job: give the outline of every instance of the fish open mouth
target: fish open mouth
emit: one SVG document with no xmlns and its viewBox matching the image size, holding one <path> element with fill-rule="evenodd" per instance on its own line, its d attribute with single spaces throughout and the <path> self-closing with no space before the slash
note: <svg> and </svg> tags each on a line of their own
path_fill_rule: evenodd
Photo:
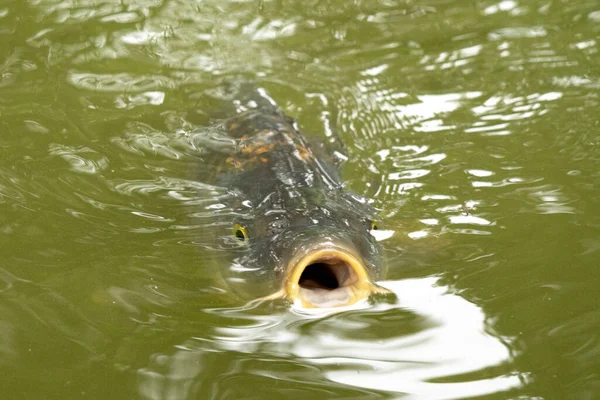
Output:
<svg viewBox="0 0 600 400">
<path fill-rule="evenodd" d="M 284 288 L 285 295 L 292 302 L 308 308 L 319 308 L 348 306 L 368 297 L 373 292 L 377 290 L 370 280 L 369 275 L 362 261 L 352 252 L 341 248 L 328 247 L 309 252 L 291 262 Z"/>
</svg>

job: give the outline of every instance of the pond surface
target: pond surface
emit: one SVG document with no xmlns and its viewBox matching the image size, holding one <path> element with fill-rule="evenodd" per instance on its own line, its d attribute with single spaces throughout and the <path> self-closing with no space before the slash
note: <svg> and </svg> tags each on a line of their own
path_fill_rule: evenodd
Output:
<svg viewBox="0 0 600 400">
<path fill-rule="evenodd" d="M 543 1 L 529 0 L 228 1 L 218 0 L 3 0 L 0 6 L 0 377 L 4 398 L 223 399 L 387 398 L 592 399 L 600 397 L 600 35 L 600 3 L 596 0 Z M 306 131 L 329 142 L 340 136 L 348 160 L 342 168 L 347 187 L 372 199 L 384 228 L 389 274 L 381 284 L 397 294 L 336 313 L 309 313 L 280 302 L 249 303 L 232 295 L 216 278 L 233 256 L 223 244 L 232 227 L 215 216 L 228 189 L 211 185 L 214 168 L 202 161 L 201 137 L 207 133 L 222 89 L 232 79 L 248 79 L 261 88 Z"/>
</svg>

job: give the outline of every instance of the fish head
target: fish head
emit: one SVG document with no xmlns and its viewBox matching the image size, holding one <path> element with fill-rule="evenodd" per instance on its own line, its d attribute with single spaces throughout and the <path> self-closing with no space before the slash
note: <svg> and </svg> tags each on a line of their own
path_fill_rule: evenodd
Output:
<svg viewBox="0 0 600 400">
<path fill-rule="evenodd" d="M 227 279 L 231 283 L 237 283 L 240 290 L 246 292 L 271 290 L 271 298 L 284 297 L 293 303 L 306 308 L 315 308 L 347 306 L 369 297 L 373 292 L 384 291 L 375 284 L 385 273 L 381 247 L 371 232 L 377 228 L 374 209 L 369 205 L 367 200 L 353 193 L 335 189 L 324 192 L 311 188 L 299 188 L 291 190 L 271 193 L 259 205 L 244 213 L 240 213 L 240 217 L 234 225 L 233 236 L 243 246 L 230 269 Z"/>
</svg>

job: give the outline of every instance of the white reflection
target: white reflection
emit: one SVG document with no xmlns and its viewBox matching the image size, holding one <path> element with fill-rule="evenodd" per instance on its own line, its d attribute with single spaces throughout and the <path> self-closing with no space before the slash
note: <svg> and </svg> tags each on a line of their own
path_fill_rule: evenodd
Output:
<svg viewBox="0 0 600 400">
<path fill-rule="evenodd" d="M 105 22 L 127 23 L 131 23 L 141 19 L 141 17 L 138 13 L 132 12 L 123 12 L 118 14 L 109 15 L 100 19 L 100 21 Z"/>
<path fill-rule="evenodd" d="M 481 51 L 483 47 L 481 44 L 460 49 L 449 52 L 441 52 L 436 58 L 432 60 L 432 56 L 426 55 L 420 61 L 421 64 L 427 64 L 424 68 L 425 70 L 430 71 L 437 69 L 441 69 L 441 70 L 464 66 L 470 63 L 472 58 L 478 55 Z"/>
<path fill-rule="evenodd" d="M 483 218 L 470 215 L 458 215 L 456 216 L 452 216 L 449 218 L 451 223 L 454 224 L 466 224 L 486 226 L 489 225 L 493 225 L 491 222 Z"/>
<path fill-rule="evenodd" d="M 49 146 L 49 154 L 53 156 L 57 156 L 69 163 L 71 170 L 81 173 L 90 174 L 96 174 L 108 168 L 109 162 L 106 157 L 87 147 L 73 147 L 52 143 Z"/>
<path fill-rule="evenodd" d="M 564 193 L 561 187 L 554 185 L 542 185 L 540 186 L 524 188 L 518 191 L 518 193 L 527 194 L 527 202 L 535 206 L 534 212 L 541 214 L 573 214 L 578 213 L 576 209 L 570 205 L 577 200 Z"/>
<path fill-rule="evenodd" d="M 497 135 L 501 132 L 506 132 L 506 134 L 511 133 L 505 129 L 510 125 L 508 123 L 504 123 L 493 125 L 484 125 L 484 122 L 479 121 L 479 122 L 474 123 L 474 127 L 465 129 L 465 132 L 470 133 L 482 132 L 497 131 L 493 134 Z"/>
<path fill-rule="evenodd" d="M 121 36 L 120 40 L 127 44 L 138 45 L 144 45 L 149 43 L 164 35 L 162 32 L 140 31 L 136 31 L 134 32 L 130 32 L 125 34 Z"/>
<path fill-rule="evenodd" d="M 487 15 L 494 14 L 500 11 L 509 11 L 513 9 L 517 6 L 517 2 L 510 0 L 504 0 L 497 4 L 488 7 L 484 9 L 483 13 Z"/>
<path fill-rule="evenodd" d="M 397 183 L 391 184 L 385 183 L 380 186 L 377 191 L 372 197 L 379 197 L 383 195 L 388 195 L 400 193 L 405 193 L 411 190 L 422 187 L 423 184 L 415 182 L 408 182 L 410 183 L 395 184 Z"/>
<path fill-rule="evenodd" d="M 456 198 L 455 196 L 445 195 L 425 195 L 421 197 L 421 200 L 425 200 L 423 201 L 430 200 L 455 200 Z"/>
<path fill-rule="evenodd" d="M 289 378 L 284 371 L 246 368 L 240 370 L 239 365 L 247 359 L 277 360 L 282 359 L 293 360 L 293 364 L 316 367 L 305 377 L 307 384 L 324 379 L 349 386 L 386 392 L 415 398 L 454 399 L 497 393 L 518 387 L 528 380 L 528 374 L 511 370 L 511 338 L 491 335 L 487 318 L 482 309 L 440 284 L 437 277 L 378 282 L 397 296 L 393 300 L 370 305 L 366 302 L 342 309 L 292 309 L 274 313 L 271 307 L 261 316 L 256 301 L 239 308 L 205 310 L 211 318 L 221 318 L 212 335 L 190 339 L 174 347 L 172 355 L 154 354 L 149 366 L 138 369 L 138 389 L 143 398 L 153 399 L 164 398 L 165 393 L 177 393 L 179 398 L 183 398 L 204 379 L 218 380 L 222 376 L 253 374 L 284 381 Z M 218 352 L 228 352 L 236 358 L 229 366 L 207 378 Z"/>
<path fill-rule="evenodd" d="M 381 159 L 381 161 L 385 161 L 389 154 L 390 154 L 390 150 L 388 149 L 383 149 L 376 152 L 376 153 Z"/>
<path fill-rule="evenodd" d="M 379 230 L 374 230 L 370 231 L 370 233 L 376 240 L 377 241 L 382 241 L 390 238 L 394 235 L 395 231 L 394 230 L 390 230 L 378 229 Z"/>
<path fill-rule="evenodd" d="M 600 79 L 593 80 L 588 77 L 572 76 L 567 76 L 565 77 L 553 77 L 552 82 L 556 85 L 564 87 L 582 87 L 592 89 L 600 89 Z"/>
<path fill-rule="evenodd" d="M 455 93 L 435 95 L 421 95 L 416 97 L 422 102 L 407 105 L 397 106 L 398 111 L 404 116 L 415 120 L 415 122 L 432 119 L 438 114 L 443 113 L 448 113 L 458 109 L 463 101 L 480 97 L 483 93 L 474 91 L 473 92 Z"/>
<path fill-rule="evenodd" d="M 414 130 L 417 132 L 435 132 L 452 129 L 456 127 L 452 125 L 447 126 L 443 124 L 445 123 L 440 119 L 434 119 L 436 120 L 423 121 L 419 126 L 415 126 Z"/>
<path fill-rule="evenodd" d="M 426 237 L 429 236 L 429 232 L 425 230 L 419 230 L 421 231 L 416 231 L 408 233 L 408 236 L 412 239 L 421 239 Z"/>
<path fill-rule="evenodd" d="M 488 177 L 494 174 L 494 172 L 485 170 L 473 169 L 468 169 L 466 172 L 471 175 L 478 177 Z"/>
<path fill-rule="evenodd" d="M 535 93 L 525 96 L 493 96 L 487 99 L 482 105 L 472 108 L 473 112 L 478 115 L 480 120 L 474 123 L 473 127 L 465 129 L 465 132 L 476 133 L 480 133 L 484 136 L 499 136 L 511 134 L 510 125 L 513 121 L 521 120 L 543 115 L 548 112 L 548 107 L 544 106 L 546 102 L 553 102 L 563 97 L 563 93 L 559 92 L 548 92 L 546 93 Z"/>
<path fill-rule="evenodd" d="M 296 23 L 291 21 L 271 20 L 267 22 L 262 17 L 258 17 L 247 25 L 242 28 L 242 34 L 250 36 L 253 41 L 257 41 L 274 40 L 279 38 L 293 36 L 296 31 L 297 27 Z"/>
<path fill-rule="evenodd" d="M 430 173 L 430 171 L 429 170 L 421 169 L 416 169 L 414 170 L 407 170 L 400 172 L 395 172 L 391 173 L 388 175 L 388 179 L 392 181 L 394 180 L 415 179 L 422 177 Z"/>
<path fill-rule="evenodd" d="M 139 94 L 133 95 L 122 95 L 118 96 L 115 100 L 115 106 L 118 108 L 125 108 L 130 109 L 137 106 L 144 105 L 160 105 L 164 103 L 165 93 L 160 91 L 148 91 Z"/>
<path fill-rule="evenodd" d="M 157 75 L 139 76 L 127 73 L 107 74 L 81 73 L 70 72 L 67 77 L 67 81 L 78 89 L 87 90 L 97 92 L 110 92 L 121 93 L 125 91 L 132 92 L 136 92 L 150 91 L 162 87 L 172 87 L 176 84 L 169 78 Z"/>
<path fill-rule="evenodd" d="M 404 146 L 392 146 L 393 151 L 394 150 L 398 150 L 404 152 L 409 152 L 414 154 L 412 155 L 416 155 L 421 154 L 428 150 L 428 146 L 424 145 L 420 146 L 414 145 L 406 145 Z"/>
<path fill-rule="evenodd" d="M 492 32 L 487 35 L 490 40 L 513 39 L 526 38 L 533 38 L 542 37 L 547 35 L 547 31 L 542 27 L 536 26 L 531 27 L 518 27 L 502 28 Z"/>
<path fill-rule="evenodd" d="M 596 22 L 600 22 L 600 11 L 593 11 L 595 12 L 591 12 L 588 16 L 588 19 L 591 21 Z"/>
<path fill-rule="evenodd" d="M 370 68 L 361 72 L 361 75 L 366 76 L 376 76 L 387 70 L 389 68 L 389 64 L 383 64 L 376 67 Z"/>
<path fill-rule="evenodd" d="M 317 358 L 312 361 L 321 364 L 339 364 L 339 368 L 326 372 L 326 377 L 336 382 L 359 387 L 407 394 L 415 398 L 455 399 L 498 392 L 521 386 L 523 376 L 505 375 L 479 380 L 455 379 L 451 382 L 431 382 L 432 380 L 474 372 L 509 361 L 512 355 L 503 340 L 486 333 L 486 316 L 478 306 L 448 291 L 447 287 L 437 286 L 437 278 L 425 278 L 399 281 L 380 282 L 381 285 L 393 291 L 398 296 L 398 305 L 419 315 L 430 328 L 413 334 L 369 343 L 350 340 L 341 340 L 332 335 L 320 338 L 318 346 L 327 349 L 331 356 L 338 355 L 335 359 Z M 359 362 L 371 368 L 359 368 Z M 345 361 L 347 366 L 342 368 Z"/>
<path fill-rule="evenodd" d="M 446 154 L 442 153 L 439 153 L 435 154 L 431 154 L 427 156 L 415 158 L 408 161 L 417 162 L 423 162 L 427 164 L 436 164 L 446 158 Z"/>
<path fill-rule="evenodd" d="M 593 40 L 588 40 L 580 42 L 574 43 L 576 44 L 571 45 L 571 47 L 576 48 L 580 50 L 586 49 L 592 47 L 596 45 L 596 41 L 592 39 Z"/>
</svg>

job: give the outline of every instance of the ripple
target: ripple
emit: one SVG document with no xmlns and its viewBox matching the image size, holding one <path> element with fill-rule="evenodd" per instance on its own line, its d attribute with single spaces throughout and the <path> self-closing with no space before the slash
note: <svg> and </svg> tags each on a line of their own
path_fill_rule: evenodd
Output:
<svg viewBox="0 0 600 400">
<path fill-rule="evenodd" d="M 477 91 L 461 93 L 409 96 L 404 93 L 397 93 L 390 89 L 386 89 L 376 77 L 357 81 L 357 87 L 347 92 L 349 98 L 340 98 L 340 118 L 348 123 L 342 129 L 358 139 L 372 139 L 378 136 L 410 125 L 415 132 L 438 132 L 453 129 L 453 125 L 447 125 L 438 116 L 457 110 L 465 102 L 479 97 L 483 94 Z"/>
<path fill-rule="evenodd" d="M 475 45 L 455 50 L 451 52 L 443 52 L 435 57 L 426 55 L 418 62 L 424 66 L 425 71 L 444 70 L 466 66 L 475 60 L 475 57 L 479 55 L 483 48 L 483 45 Z"/>
<path fill-rule="evenodd" d="M 0 202 L 5 204 L 10 203 L 26 203 L 26 198 L 24 192 L 20 188 L 20 178 L 16 175 L 14 171 L 4 169 L 0 169 Z"/>
<path fill-rule="evenodd" d="M 129 23 L 138 21 L 142 19 L 141 13 L 131 12 L 120 12 L 113 14 L 104 16 L 100 18 L 100 21 L 105 22 L 125 23 Z"/>
<path fill-rule="evenodd" d="M 528 205 L 522 208 L 520 212 L 531 212 L 539 214 L 575 214 L 579 213 L 577 209 L 571 205 L 575 203 L 579 200 L 572 195 L 567 194 L 561 186 L 548 184 L 546 185 L 534 186 L 519 188 L 504 195 L 506 197 L 518 198 Z"/>
<path fill-rule="evenodd" d="M 489 225 L 493 225 L 493 223 L 489 221 L 484 218 L 478 217 L 471 215 L 458 215 L 456 216 L 450 216 L 449 221 L 453 224 L 466 224 L 486 226 Z"/>
<path fill-rule="evenodd" d="M 588 14 L 588 19 L 594 22 L 599 22 L 600 24 L 600 11 L 595 11 Z"/>
<path fill-rule="evenodd" d="M 547 35 L 547 31 L 542 27 L 536 26 L 531 27 L 518 27 L 502 28 L 491 32 L 488 36 L 490 40 L 514 39 L 525 38 L 534 38 L 543 37 Z"/>
<path fill-rule="evenodd" d="M 517 7 L 517 3 L 515 1 L 511 0 L 503 0 L 496 4 L 486 7 L 483 11 L 484 14 L 488 15 L 493 14 L 504 11 L 509 11 L 513 10 Z"/>
<path fill-rule="evenodd" d="M 162 88 L 173 88 L 177 86 L 172 79 L 163 76 L 155 75 L 143 75 L 139 76 L 129 73 L 107 74 L 100 74 L 81 72 L 70 72 L 67 78 L 68 82 L 79 89 L 102 92 L 113 92 L 117 93 L 126 92 L 135 92 L 156 91 Z"/>
<path fill-rule="evenodd" d="M 576 76 L 567 76 L 563 77 L 553 77 L 553 83 L 558 86 L 565 87 L 580 87 L 590 89 L 600 89 L 600 78 L 596 77 L 596 78 Z"/>
<path fill-rule="evenodd" d="M 163 104 L 165 97 L 165 93 L 161 91 L 149 91 L 147 92 L 143 92 L 136 95 L 124 95 L 118 96 L 115 100 L 115 106 L 118 108 L 127 109 L 131 109 L 138 106 L 145 105 L 159 105 Z"/>
<path fill-rule="evenodd" d="M 5 57 L 0 65 L 0 88 L 8 87 L 15 83 L 18 77 L 23 73 L 37 70 L 38 66 L 33 62 L 24 58 L 23 51 L 16 49 L 6 57 Z"/>
<path fill-rule="evenodd" d="M 297 23 L 292 21 L 272 20 L 268 21 L 261 17 L 258 17 L 247 25 L 243 27 L 242 32 L 245 35 L 249 35 L 253 41 L 275 40 L 275 39 L 292 36 L 295 34 L 297 27 Z"/>
<path fill-rule="evenodd" d="M 388 281 L 380 283 L 397 295 L 397 301 L 391 304 L 379 304 L 367 309 L 360 308 L 330 315 L 325 311 L 310 314 L 285 312 L 277 315 L 265 315 L 255 308 L 215 309 L 205 311 L 224 320 L 215 325 L 213 336 L 183 342 L 172 354 L 161 353 L 160 360 L 138 370 L 141 379 L 139 389 L 147 394 L 149 389 L 187 392 L 190 387 L 206 378 L 202 367 L 206 355 L 222 350 L 234 355 L 238 362 L 248 362 L 260 351 L 261 358 L 273 362 L 294 355 L 295 370 L 302 366 L 307 372 L 293 381 L 299 383 L 319 380 L 320 375 L 330 381 L 362 389 L 373 389 L 386 394 L 403 394 L 416 397 L 429 396 L 445 399 L 463 398 L 509 390 L 522 386 L 529 375 L 508 370 L 505 363 L 515 356 L 509 346 L 512 339 L 505 337 L 499 338 L 485 332 L 486 318 L 481 309 L 439 284 L 434 277 L 401 281 Z M 255 369 L 247 365 L 243 373 L 286 380 L 286 372 L 275 368 Z M 218 375 L 235 376 L 240 373 L 231 365 Z M 370 330 L 374 317 L 380 328 L 377 333 Z M 492 367 L 496 368 L 498 374 L 494 376 L 482 372 Z M 470 378 L 456 378 L 468 374 Z M 223 322 L 236 321 L 233 325 Z"/>
<path fill-rule="evenodd" d="M 159 156 L 174 160 L 189 159 L 198 159 L 199 156 L 218 157 L 219 152 L 226 152 L 233 144 L 230 138 L 224 137 L 222 132 L 212 127 L 195 129 L 177 118 L 172 118 L 176 121 L 165 121 L 173 131 L 165 132 L 143 122 L 136 122 L 128 123 L 122 136 L 117 136 L 110 139 L 111 143 L 126 151 L 142 156 Z M 216 164 L 204 163 L 203 167 L 207 169 L 216 168 Z"/>
<path fill-rule="evenodd" d="M 495 173 L 492 171 L 483 170 L 477 169 L 470 169 L 466 171 L 469 174 L 476 177 L 488 177 L 493 175 Z"/>
<path fill-rule="evenodd" d="M 109 167 L 109 160 L 95 151 L 87 147 L 80 147 L 76 148 L 68 146 L 53 143 L 49 145 L 49 154 L 53 156 L 58 156 L 68 163 L 72 171 L 88 174 L 97 174 Z"/>
<path fill-rule="evenodd" d="M 149 43 L 163 36 L 163 32 L 138 31 L 133 31 L 135 32 L 130 32 L 122 34 L 119 39 L 127 44 L 138 45 L 144 45 Z"/>
<path fill-rule="evenodd" d="M 392 181 L 395 180 L 412 179 L 416 179 L 428 175 L 431 171 L 424 169 L 418 169 L 416 170 L 405 170 L 401 172 L 394 172 L 389 174 L 387 179 Z"/>
<path fill-rule="evenodd" d="M 168 136 L 164 133 L 155 131 L 141 134 L 127 133 L 124 138 L 118 137 L 112 138 L 111 142 L 124 150 L 140 155 L 157 155 L 168 158 L 177 160 L 183 158 L 183 153 L 175 149 L 171 146 L 172 142 L 172 138 Z"/>
<path fill-rule="evenodd" d="M 0 205 L 9 211 L 0 217 L 0 234 L 11 242 L 0 273 L 0 361 L 21 391 L 31 387 L 108 398 L 90 390 L 100 386 L 122 397 L 122 385 L 98 385 L 99 381 L 121 382 L 144 398 L 248 397 L 250 387 L 269 397 L 424 398 L 555 396 L 557 392 L 592 398 L 597 385 L 598 317 L 593 297 L 597 247 L 597 100 L 598 5 L 596 0 L 539 3 L 511 0 L 488 0 L 469 6 L 450 1 L 404 2 L 277 1 L 85 0 L 31 0 L 23 4 L 0 4 L 0 34 L 6 46 L 0 65 L 0 111 L 5 141 L 0 146 Z M 240 76 L 256 81 L 302 127 L 332 143 L 342 137 L 348 188 L 371 195 L 389 226 L 385 243 L 397 277 L 443 273 L 442 281 L 431 278 L 383 282 L 397 295 L 334 314 L 309 315 L 278 302 L 227 309 L 238 301 L 203 278 L 217 276 L 233 246 L 220 237 L 229 234 L 233 211 L 224 189 L 210 185 L 216 173 L 209 154 L 226 152 L 232 144 L 209 129 L 198 129 L 185 119 L 194 112 L 204 125 L 220 103 L 209 92 Z M 447 255 L 431 242 L 441 235 L 451 245 Z M 418 249 L 429 257 L 439 256 L 443 259 L 422 263 Z M 538 280 L 551 282 L 535 290 Z"/>
<path fill-rule="evenodd" d="M 174 200 L 182 204 L 191 205 L 209 204 L 211 209 L 221 208 L 219 201 L 222 201 L 228 195 L 226 189 L 222 187 L 214 186 L 196 181 L 169 177 L 159 177 L 152 180 L 143 180 L 111 181 L 109 183 L 113 190 L 124 195 L 130 196 L 135 195 L 149 195 L 167 200 Z"/>
</svg>

